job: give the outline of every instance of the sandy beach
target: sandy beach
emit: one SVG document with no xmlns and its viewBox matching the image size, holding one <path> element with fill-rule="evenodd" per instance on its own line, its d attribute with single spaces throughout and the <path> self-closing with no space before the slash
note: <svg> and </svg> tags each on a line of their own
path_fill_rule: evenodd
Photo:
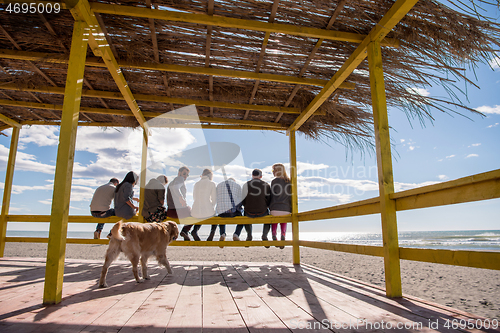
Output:
<svg viewBox="0 0 500 333">
<path fill-rule="evenodd" d="M 401 269 L 403 288 L 403 293 L 485 317 L 491 319 L 495 318 L 500 320 L 500 271 L 407 261 L 401 260 Z M 383 258 L 307 248 L 301 248 L 301 259 L 303 263 L 375 285 L 384 287 Z M 280 249 L 272 247 L 268 249 L 264 248 L 237 248 L 227 247 L 223 249 L 208 247 L 169 247 L 167 253 L 170 261 L 203 261 L 276 262 L 292 262 L 291 248 Z M 66 258 L 103 260 L 108 245 L 67 244 Z M 46 250 L 47 244 L 29 243 L 6 243 L 5 257 L 46 257 Z"/>
</svg>

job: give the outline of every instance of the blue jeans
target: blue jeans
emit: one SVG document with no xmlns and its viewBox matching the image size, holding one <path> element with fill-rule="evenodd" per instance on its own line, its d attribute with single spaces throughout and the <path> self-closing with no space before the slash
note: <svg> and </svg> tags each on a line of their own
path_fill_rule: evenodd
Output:
<svg viewBox="0 0 500 333">
<path fill-rule="evenodd" d="M 106 211 L 91 211 L 91 215 L 94 217 L 99 218 L 105 218 L 111 216 L 115 216 L 115 211 L 113 208 Z M 104 223 L 98 223 L 96 229 L 96 231 L 102 231 L 104 227 Z"/>
<path fill-rule="evenodd" d="M 238 224 L 234 233 L 238 236 L 240 235 L 243 228 L 244 226 L 247 233 L 247 240 L 252 240 L 252 224 Z M 269 211 L 267 208 L 266 211 L 264 213 L 256 215 L 249 215 L 245 210 L 244 215 L 248 217 L 253 218 L 261 217 L 269 215 Z"/>
</svg>

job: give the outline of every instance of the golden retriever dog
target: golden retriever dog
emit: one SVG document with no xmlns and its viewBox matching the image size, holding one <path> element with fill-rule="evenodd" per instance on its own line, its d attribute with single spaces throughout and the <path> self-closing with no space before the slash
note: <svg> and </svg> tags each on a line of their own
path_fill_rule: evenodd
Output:
<svg viewBox="0 0 500 333">
<path fill-rule="evenodd" d="M 166 267 L 169 274 L 173 274 L 166 255 L 166 251 L 167 245 L 178 237 L 179 231 L 176 223 L 171 221 L 167 221 L 159 223 L 140 223 L 132 222 L 124 223 L 120 221 L 115 224 L 111 230 L 111 237 L 107 251 L 99 282 L 99 287 L 107 287 L 106 280 L 108 269 L 111 264 L 118 256 L 122 252 L 126 255 L 131 262 L 134 276 L 137 282 L 142 282 L 138 274 L 138 263 L 141 262 L 142 270 L 142 277 L 147 280 L 150 278 L 147 272 L 147 263 L 149 256 L 155 255 L 158 263 Z"/>
</svg>

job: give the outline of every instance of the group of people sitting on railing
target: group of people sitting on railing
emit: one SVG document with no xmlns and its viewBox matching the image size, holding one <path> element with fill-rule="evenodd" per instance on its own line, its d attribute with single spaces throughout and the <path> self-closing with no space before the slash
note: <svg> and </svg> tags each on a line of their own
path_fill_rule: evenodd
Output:
<svg viewBox="0 0 500 333">
<path fill-rule="evenodd" d="M 273 164 L 272 169 L 274 177 L 270 185 L 262 179 L 262 170 L 254 169 L 252 173 L 252 179 L 241 186 L 237 184 L 234 178 L 230 178 L 216 185 L 212 180 L 214 175 L 210 169 L 204 169 L 201 175 L 201 179 L 194 185 L 193 194 L 194 201 L 192 207 L 187 204 L 185 180 L 188 178 L 190 170 L 185 165 L 178 170 L 178 175 L 167 185 L 166 196 L 167 209 L 165 206 L 165 186 L 168 182 L 167 176 L 162 175 L 151 179 L 145 187 L 143 207 L 141 214 L 147 222 L 160 222 L 168 218 L 179 219 L 190 217 L 205 219 L 215 216 L 229 218 L 243 215 L 252 218 L 261 217 L 269 215 L 280 216 L 291 214 L 291 182 L 283 164 Z M 92 217 L 103 218 L 116 215 L 125 219 L 129 219 L 136 215 L 139 209 L 134 203 L 140 201 L 134 195 L 133 188 L 138 180 L 139 176 L 131 170 L 120 184 L 117 178 L 112 178 L 108 183 L 97 188 L 93 196 L 90 206 Z M 201 225 L 184 225 L 180 233 L 186 242 L 190 240 L 189 232 L 195 241 L 200 241 L 198 234 Z M 238 242 L 243 227 L 247 234 L 246 241 L 252 241 L 252 224 L 238 224 L 233 235 L 233 240 Z M 268 233 L 272 228 L 272 240 L 278 240 L 277 235 L 278 223 L 264 224 L 263 229 L 262 240 L 268 240 Z M 220 241 L 224 241 L 226 237 L 226 224 L 219 224 Z M 94 239 L 99 239 L 105 223 L 99 223 L 94 234 Z M 286 229 L 287 223 L 280 223 L 281 231 L 281 240 L 285 240 Z M 217 226 L 213 224 L 207 241 L 213 241 Z M 109 207 L 114 200 L 114 209 Z"/>
</svg>

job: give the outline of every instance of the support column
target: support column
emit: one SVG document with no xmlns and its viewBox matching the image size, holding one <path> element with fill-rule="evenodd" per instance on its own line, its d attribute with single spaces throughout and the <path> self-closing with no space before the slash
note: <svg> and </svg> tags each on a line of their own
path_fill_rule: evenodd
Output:
<svg viewBox="0 0 500 333">
<path fill-rule="evenodd" d="M 3 257 L 4 253 L 7 224 L 7 216 L 9 212 L 13 178 L 15 165 L 16 156 L 18 147 L 18 143 L 20 131 L 20 127 L 13 127 L 11 138 L 11 142 L 10 147 L 8 160 L 6 168 L 6 173 L 4 189 L 3 196 L 3 200 L 1 212 L 0 225 L 0 257 Z"/>
<path fill-rule="evenodd" d="M 49 234 L 43 302 L 45 304 L 56 304 L 61 302 L 68 219 L 71 187 L 77 128 L 78 123 L 83 80 L 89 31 L 85 22 L 75 20 L 67 74 L 65 91 L 61 122 L 55 174 Z"/>
<path fill-rule="evenodd" d="M 370 79 L 374 122 L 379 185 L 384 255 L 384 260 L 386 287 L 386 295 L 389 297 L 401 297 L 402 293 L 399 252 L 397 223 L 395 201 L 390 199 L 389 195 L 394 192 L 394 188 L 389 128 L 384 79 L 383 74 L 381 49 L 379 42 L 371 42 L 368 47 L 368 55 Z"/>
<path fill-rule="evenodd" d="M 139 214 L 139 220 L 140 222 L 144 222 L 144 218 L 142 215 L 142 211 L 144 203 L 144 197 L 146 182 L 147 166 L 148 144 L 148 135 L 147 130 L 146 131 L 143 127 L 143 142 L 142 149 L 141 166 L 140 181 Z"/>
<path fill-rule="evenodd" d="M 298 209 L 298 199 L 297 176 L 297 171 L 296 148 L 296 141 L 295 130 L 289 132 L 290 144 L 290 174 L 292 189 L 292 229 L 293 251 L 293 264 L 300 264 L 299 232 Z"/>
</svg>

